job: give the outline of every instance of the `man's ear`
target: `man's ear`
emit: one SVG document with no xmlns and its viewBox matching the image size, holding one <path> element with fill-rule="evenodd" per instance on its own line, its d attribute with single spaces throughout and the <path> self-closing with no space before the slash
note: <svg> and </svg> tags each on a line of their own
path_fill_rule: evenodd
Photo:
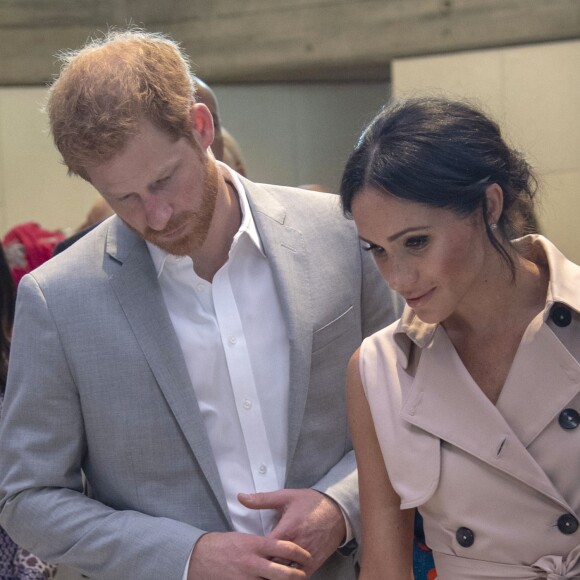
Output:
<svg viewBox="0 0 580 580">
<path fill-rule="evenodd" d="M 503 190 L 497 183 L 493 183 L 486 188 L 487 213 L 487 218 L 488 224 L 495 224 L 499 221 L 503 211 Z"/>
<path fill-rule="evenodd" d="M 214 140 L 214 135 L 215 135 L 212 115 L 207 106 L 202 103 L 194 103 L 190 109 L 190 120 L 193 137 L 204 151 L 210 147 Z"/>
</svg>

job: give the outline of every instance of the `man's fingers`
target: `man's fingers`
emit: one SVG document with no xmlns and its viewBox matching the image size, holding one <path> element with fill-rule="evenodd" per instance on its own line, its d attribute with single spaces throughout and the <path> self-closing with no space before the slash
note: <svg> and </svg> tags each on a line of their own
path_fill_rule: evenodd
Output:
<svg viewBox="0 0 580 580">
<path fill-rule="evenodd" d="M 242 493 L 238 494 L 238 499 L 242 505 L 251 509 L 271 509 L 280 510 L 284 508 L 286 504 L 283 490 L 278 491 L 248 494 Z"/>
<path fill-rule="evenodd" d="M 307 550 L 290 541 L 276 540 L 271 543 L 267 548 L 270 558 L 272 562 L 291 567 L 301 569 L 306 568 L 312 564 L 312 556 Z"/>
<path fill-rule="evenodd" d="M 307 576 L 307 572 L 313 565 L 313 558 L 308 551 L 290 541 L 233 532 L 209 532 L 200 538 L 193 550 L 190 559 L 188 578 L 219 578 L 225 580 L 237 580 L 255 578 L 262 578 L 266 580 L 304 580 Z"/>
<path fill-rule="evenodd" d="M 304 580 L 308 577 L 306 572 L 298 563 L 290 563 L 291 565 L 282 564 L 277 562 L 271 561 L 268 566 L 268 569 L 264 572 L 265 576 L 262 578 L 276 578 L 292 580 Z"/>
</svg>

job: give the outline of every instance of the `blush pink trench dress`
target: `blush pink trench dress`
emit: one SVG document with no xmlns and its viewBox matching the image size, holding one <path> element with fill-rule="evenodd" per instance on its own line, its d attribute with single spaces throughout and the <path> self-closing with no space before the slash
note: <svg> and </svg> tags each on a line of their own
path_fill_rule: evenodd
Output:
<svg viewBox="0 0 580 580">
<path fill-rule="evenodd" d="M 442 327 L 423 323 L 407 308 L 400 321 L 366 339 L 361 348 L 361 375 L 389 476 L 401 500 L 402 509 L 418 507 L 424 519 L 427 545 L 433 550 L 438 580 L 554 580 L 580 578 L 580 314 L 580 268 L 565 259 L 551 243 L 541 236 L 528 236 L 516 242 L 527 257 L 550 268 L 550 281 L 545 308 L 528 326 L 497 404 L 493 405 L 472 380 Z"/>
</svg>

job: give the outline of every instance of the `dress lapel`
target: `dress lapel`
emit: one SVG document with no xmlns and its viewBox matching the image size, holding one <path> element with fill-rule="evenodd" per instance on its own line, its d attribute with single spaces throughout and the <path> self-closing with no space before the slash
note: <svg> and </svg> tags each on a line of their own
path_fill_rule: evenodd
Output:
<svg viewBox="0 0 580 580">
<path fill-rule="evenodd" d="M 498 401 L 497 408 L 525 447 L 529 446 L 534 440 L 558 415 L 580 391 L 580 365 L 544 321 L 545 313 L 541 312 L 532 322 L 525 333 Z"/>
<path fill-rule="evenodd" d="M 491 466 L 515 478 L 555 501 L 566 509 L 571 509 L 530 454 L 500 412 L 483 393 L 468 373 L 443 328 L 439 326 L 435 332 L 432 341 L 422 351 L 416 374 L 409 395 L 404 404 L 401 413 L 403 419 L 451 444 Z M 524 411 L 527 417 L 530 412 Z"/>
</svg>

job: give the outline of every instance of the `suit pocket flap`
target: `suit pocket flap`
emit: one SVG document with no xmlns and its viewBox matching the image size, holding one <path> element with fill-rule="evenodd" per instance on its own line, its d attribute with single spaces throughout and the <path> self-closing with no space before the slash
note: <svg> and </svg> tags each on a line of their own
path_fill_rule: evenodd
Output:
<svg viewBox="0 0 580 580">
<path fill-rule="evenodd" d="M 354 321 L 355 311 L 353 306 L 351 305 L 347 310 L 319 329 L 314 332 L 313 337 L 313 346 L 312 351 L 315 352 L 331 343 L 348 331 L 352 332 L 354 328 Z"/>
</svg>

